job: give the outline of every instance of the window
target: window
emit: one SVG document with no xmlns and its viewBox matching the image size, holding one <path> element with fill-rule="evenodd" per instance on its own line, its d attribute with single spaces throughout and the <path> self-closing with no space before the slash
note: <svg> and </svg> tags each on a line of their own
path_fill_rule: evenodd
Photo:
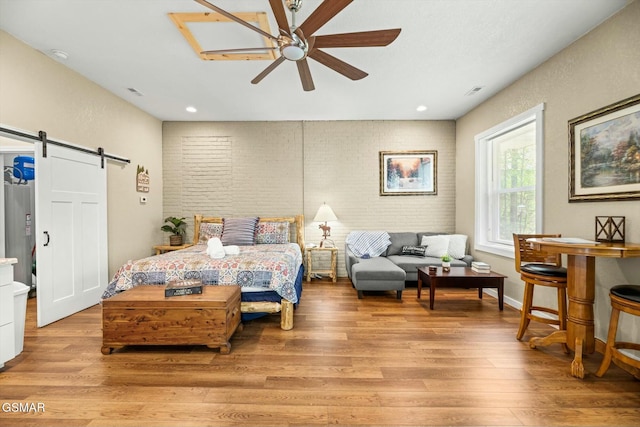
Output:
<svg viewBox="0 0 640 427">
<path fill-rule="evenodd" d="M 476 210 L 475 249 L 513 258 L 513 233 L 538 233 L 542 230 L 543 116 L 544 105 L 541 104 L 480 134 L 475 137 L 476 155 Z"/>
</svg>

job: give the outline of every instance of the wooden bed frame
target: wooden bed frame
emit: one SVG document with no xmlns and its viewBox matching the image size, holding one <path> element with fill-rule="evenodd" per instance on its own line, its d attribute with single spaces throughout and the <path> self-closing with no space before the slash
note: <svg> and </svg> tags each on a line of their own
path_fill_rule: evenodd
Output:
<svg viewBox="0 0 640 427">
<path fill-rule="evenodd" d="M 293 324 L 294 304 L 288 300 L 282 299 L 279 303 L 266 301 L 260 302 L 241 302 L 241 313 L 281 313 L 281 329 L 285 330 L 289 330 L 293 329 Z M 295 225 L 295 230 L 290 230 L 290 236 L 291 242 L 298 244 L 304 257 L 304 216 L 302 214 L 291 217 L 260 217 L 258 222 L 288 222 Z M 200 225 L 204 223 L 223 223 L 223 217 L 205 217 L 196 213 L 194 217 L 194 232 L 193 245 L 198 244 L 200 229 Z"/>
</svg>

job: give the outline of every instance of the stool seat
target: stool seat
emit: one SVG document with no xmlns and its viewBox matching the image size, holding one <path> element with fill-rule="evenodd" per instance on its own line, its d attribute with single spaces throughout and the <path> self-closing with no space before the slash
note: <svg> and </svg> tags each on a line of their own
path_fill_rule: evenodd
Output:
<svg viewBox="0 0 640 427">
<path fill-rule="evenodd" d="M 615 295 L 615 296 L 635 302 L 640 303 L 640 286 L 636 285 L 624 284 L 626 285 L 619 285 L 615 286 L 610 289 L 611 294 Z"/>
<path fill-rule="evenodd" d="M 636 316 L 640 316 L 640 285 L 625 284 L 615 286 L 610 289 L 610 297 L 612 310 L 611 315 L 605 351 L 602 362 L 595 376 L 602 377 L 608 369 L 612 360 L 624 363 L 623 369 L 628 371 L 637 378 L 640 379 L 640 360 L 628 356 L 619 350 L 631 350 L 640 351 L 640 342 L 616 341 L 619 318 L 621 312 Z"/>
<path fill-rule="evenodd" d="M 545 264 L 525 264 L 521 266 L 521 271 L 524 272 L 533 274 L 538 275 L 554 277 L 567 277 L 567 269 L 563 267 L 553 265 Z"/>
</svg>

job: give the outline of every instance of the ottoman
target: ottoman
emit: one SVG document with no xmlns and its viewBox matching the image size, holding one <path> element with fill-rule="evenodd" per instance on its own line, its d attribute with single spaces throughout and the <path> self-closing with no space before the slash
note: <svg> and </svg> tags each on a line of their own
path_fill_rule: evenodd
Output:
<svg viewBox="0 0 640 427">
<path fill-rule="evenodd" d="M 363 291 L 388 291 L 393 290 L 397 291 L 397 299 L 402 299 L 402 292 L 405 287 L 406 272 L 385 257 L 376 257 L 368 259 L 362 259 L 357 263 L 352 266 L 352 281 L 358 293 L 359 300 L 363 297 Z"/>
</svg>

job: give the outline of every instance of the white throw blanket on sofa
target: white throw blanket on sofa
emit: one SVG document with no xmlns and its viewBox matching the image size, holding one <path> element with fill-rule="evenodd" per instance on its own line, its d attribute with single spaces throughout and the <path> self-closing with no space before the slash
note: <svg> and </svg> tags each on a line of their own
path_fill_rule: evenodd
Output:
<svg viewBox="0 0 640 427">
<path fill-rule="evenodd" d="M 365 258 L 376 257 L 384 253 L 387 248 L 391 243 L 389 234 L 385 231 L 352 231 L 347 237 L 345 242 L 354 255 L 360 258 Z"/>
</svg>

